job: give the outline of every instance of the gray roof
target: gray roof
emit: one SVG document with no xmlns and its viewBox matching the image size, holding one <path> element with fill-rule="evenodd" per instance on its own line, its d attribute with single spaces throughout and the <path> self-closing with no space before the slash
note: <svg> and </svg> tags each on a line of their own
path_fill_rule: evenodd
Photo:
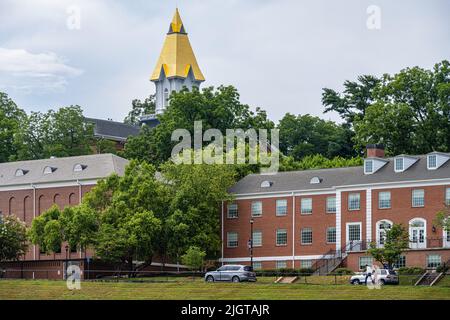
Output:
<svg viewBox="0 0 450 320">
<path fill-rule="evenodd" d="M 94 124 L 94 136 L 104 138 L 111 140 L 123 142 L 126 141 L 129 136 L 134 136 L 139 135 L 140 127 L 126 124 L 119 122 L 108 120 L 89 118 L 85 118 L 86 121 Z"/>
<path fill-rule="evenodd" d="M 126 165 L 128 164 L 128 160 L 122 158 L 112 154 L 99 154 L 93 155 L 59 158 L 3 163 L 0 163 L 0 187 L 6 186 L 55 182 L 98 179 L 106 177 L 115 172 L 120 175 L 124 174 Z M 80 172 L 74 172 L 74 165 L 81 164 L 85 169 Z M 44 170 L 47 166 L 56 169 L 53 173 L 48 174 L 44 174 Z M 28 171 L 25 175 L 16 177 L 15 173 L 19 169 Z"/>
<path fill-rule="evenodd" d="M 283 192 L 305 190 L 315 190 L 358 185 L 368 185 L 381 183 L 412 182 L 418 180 L 425 180 L 450 178 L 450 160 L 445 163 L 436 170 L 427 170 L 427 155 L 421 155 L 419 156 L 412 156 L 419 160 L 404 172 L 395 173 L 394 168 L 394 158 L 384 158 L 388 161 L 383 167 L 373 174 L 364 174 L 364 170 L 363 166 L 339 168 L 300 171 L 282 172 L 272 175 L 251 174 L 243 178 L 229 190 L 233 194 L 245 194 L 275 192 Z M 312 177 L 319 177 L 323 181 L 319 184 L 309 184 Z M 261 188 L 262 181 L 271 181 L 273 185 L 269 188 Z M 450 156 L 449 153 L 444 155 Z"/>
</svg>

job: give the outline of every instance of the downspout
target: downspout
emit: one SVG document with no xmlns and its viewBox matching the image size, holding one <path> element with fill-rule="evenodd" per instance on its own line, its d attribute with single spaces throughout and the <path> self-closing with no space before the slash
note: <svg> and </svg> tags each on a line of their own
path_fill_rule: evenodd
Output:
<svg viewBox="0 0 450 320">
<path fill-rule="evenodd" d="M 36 186 L 33 184 L 31 184 L 31 186 L 33 190 L 33 221 L 36 217 Z M 33 245 L 33 260 L 36 260 L 36 245 Z"/>
<path fill-rule="evenodd" d="M 221 262 L 223 267 L 224 261 L 224 201 L 222 201 L 221 216 L 221 236 L 222 240 L 221 247 L 222 257 Z"/>
<path fill-rule="evenodd" d="M 79 187 L 79 205 L 81 205 L 82 201 L 81 196 L 82 198 L 82 185 L 77 178 L 77 183 Z M 80 246 L 80 250 L 79 254 L 80 260 L 82 257 L 82 249 Z"/>
<path fill-rule="evenodd" d="M 292 194 L 292 268 L 295 269 L 295 196 L 293 191 Z"/>
</svg>

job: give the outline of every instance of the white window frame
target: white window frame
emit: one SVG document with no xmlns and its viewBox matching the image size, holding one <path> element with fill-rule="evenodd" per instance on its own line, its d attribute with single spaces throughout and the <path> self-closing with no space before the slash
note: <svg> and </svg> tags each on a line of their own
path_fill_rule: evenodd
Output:
<svg viewBox="0 0 450 320">
<path fill-rule="evenodd" d="M 436 154 L 431 154 L 433 155 L 428 155 L 427 158 L 427 169 L 430 170 L 436 170 L 438 167 L 438 158 Z M 433 157 L 434 159 L 434 166 L 431 166 L 431 161 L 429 160 Z"/>
<path fill-rule="evenodd" d="M 337 210 L 336 205 L 336 196 L 330 196 L 326 198 L 326 211 L 327 213 L 331 213 L 335 214 Z M 333 200 L 334 204 L 334 210 L 328 210 L 330 209 L 329 204 L 330 199 L 335 199 Z"/>
<path fill-rule="evenodd" d="M 380 191 L 378 194 L 378 208 L 381 209 L 391 209 L 392 203 L 392 198 L 391 200 L 392 195 L 390 191 Z M 389 198 L 387 199 L 382 199 L 382 195 L 386 195 L 387 193 L 389 196 Z M 388 200 L 388 206 L 384 206 L 382 205 L 387 203 L 387 202 Z"/>
<path fill-rule="evenodd" d="M 228 204 L 227 209 L 227 218 L 230 219 L 237 219 L 239 216 L 238 204 L 236 203 L 231 203 L 233 204 Z M 235 208 L 235 214 L 234 212 L 232 216 L 230 213 L 233 210 L 230 210 L 231 208 Z"/>
<path fill-rule="evenodd" d="M 427 248 L 427 223 L 426 219 L 418 217 L 411 219 L 408 224 L 409 228 L 410 248 L 413 249 L 423 249 Z M 413 241 L 414 230 L 418 230 L 418 241 Z M 423 242 L 420 242 L 420 229 L 423 229 Z M 414 225 L 414 222 L 422 222 L 423 226 L 419 227 Z"/>
<path fill-rule="evenodd" d="M 361 210 L 361 193 L 358 192 L 348 193 L 348 211 L 357 211 Z M 351 205 L 352 202 L 351 201 L 352 196 L 356 196 L 357 194 L 358 198 L 358 208 L 352 208 Z"/>
<path fill-rule="evenodd" d="M 359 270 L 364 270 L 365 272 L 365 267 L 366 265 L 371 266 L 373 265 L 373 262 L 374 260 L 372 256 L 360 256 L 358 260 L 358 264 Z M 361 262 L 364 260 L 364 263 Z"/>
<path fill-rule="evenodd" d="M 260 200 L 256 201 L 252 201 L 251 206 L 251 216 L 254 217 L 261 217 L 263 214 L 263 205 L 262 201 L 258 201 Z M 255 204 L 258 204 L 259 202 L 260 212 L 255 214 L 254 207 Z"/>
<path fill-rule="evenodd" d="M 450 187 L 447 187 L 445 191 L 445 201 L 446 205 L 449 205 L 450 207 Z"/>
<path fill-rule="evenodd" d="M 385 237 L 386 229 L 381 229 L 381 225 L 384 224 L 388 224 L 390 225 L 389 229 L 391 229 L 393 225 L 393 222 L 389 220 L 385 219 L 381 220 L 376 223 L 376 245 L 379 249 L 380 248 L 384 247 Z"/>
<path fill-rule="evenodd" d="M 312 267 L 313 263 L 314 262 L 310 259 L 306 260 L 300 260 L 300 268 L 304 269 L 308 269 Z"/>
<path fill-rule="evenodd" d="M 276 246 L 287 246 L 288 242 L 288 234 L 287 229 L 278 229 L 274 232 L 276 232 Z M 286 234 L 286 242 L 281 244 L 278 243 L 278 238 L 279 234 L 281 234 L 284 233 Z"/>
<path fill-rule="evenodd" d="M 304 197 L 306 198 L 301 198 L 300 209 L 300 213 L 303 215 L 311 215 L 313 211 L 313 201 L 312 197 Z M 310 208 L 305 208 L 304 202 L 309 202 L 310 204 Z"/>
<path fill-rule="evenodd" d="M 397 172 L 403 172 L 405 167 L 405 159 L 402 157 L 398 158 L 395 158 L 394 163 L 394 171 Z M 401 162 L 401 168 L 398 168 L 397 163 L 400 162 Z"/>
<path fill-rule="evenodd" d="M 355 226 L 355 225 L 359 226 L 359 236 L 360 236 L 358 240 L 352 240 L 352 249 L 355 251 L 359 251 L 358 249 L 362 243 L 363 236 L 362 235 L 362 222 L 348 222 L 350 223 L 346 223 L 346 244 L 347 246 L 350 245 L 350 236 L 349 232 L 350 226 Z"/>
<path fill-rule="evenodd" d="M 413 189 L 411 192 L 411 206 L 414 208 L 421 208 L 425 206 L 425 189 Z M 421 198 L 423 199 L 419 205 L 416 200 L 416 199 L 420 199 L 416 196 L 415 197 L 415 192 L 419 192 L 421 191 L 423 195 Z"/>
<path fill-rule="evenodd" d="M 327 244 L 335 244 L 337 240 L 337 236 L 336 227 L 334 226 L 332 227 L 328 227 L 326 231 L 326 240 Z M 332 231 L 334 234 L 334 241 L 329 241 L 329 236 Z M 331 230 L 334 229 L 334 232 Z"/>
<path fill-rule="evenodd" d="M 283 260 L 277 260 L 276 263 L 275 268 L 278 269 L 286 269 L 287 267 L 287 261 Z"/>
<path fill-rule="evenodd" d="M 261 230 L 254 230 L 253 233 L 252 237 L 253 241 L 253 247 L 261 247 L 263 243 L 263 235 Z M 256 239 L 259 237 L 255 237 L 255 234 L 260 234 L 259 239 L 260 239 L 260 242 L 259 243 L 255 242 L 255 238 Z"/>
<path fill-rule="evenodd" d="M 231 231 L 229 232 L 227 232 L 227 248 L 237 248 L 239 245 L 239 236 L 237 232 Z M 236 240 L 232 242 L 236 242 L 236 245 L 230 245 L 230 235 L 234 235 L 235 233 L 236 237 Z"/>
<path fill-rule="evenodd" d="M 277 199 L 276 202 L 276 216 L 286 216 L 288 212 L 288 203 L 287 199 Z M 286 204 L 284 205 L 279 205 L 279 202 L 283 202 Z M 279 208 L 284 208 L 284 210 L 283 211 L 279 211 Z"/>
<path fill-rule="evenodd" d="M 253 269 L 256 270 L 261 270 L 262 268 L 262 262 L 260 261 L 253 261 Z"/>
<path fill-rule="evenodd" d="M 313 229 L 310 227 L 304 227 L 306 228 L 302 228 L 300 234 L 301 245 L 312 245 L 313 243 Z M 304 232 L 306 232 L 307 230 L 310 234 L 310 238 L 311 242 L 304 242 Z"/>
<path fill-rule="evenodd" d="M 428 254 L 426 258 L 427 268 L 436 268 L 441 265 L 442 265 L 442 256 L 439 254 Z M 430 259 L 431 257 L 435 258 L 437 257 L 436 261 L 431 262 L 432 259 Z M 434 264 L 430 266 L 431 263 L 433 263 Z"/>
<path fill-rule="evenodd" d="M 364 173 L 366 174 L 370 174 L 374 173 L 374 161 L 372 160 L 365 160 L 364 163 Z M 370 163 L 370 170 L 367 169 L 369 169 L 368 166 Z"/>
</svg>

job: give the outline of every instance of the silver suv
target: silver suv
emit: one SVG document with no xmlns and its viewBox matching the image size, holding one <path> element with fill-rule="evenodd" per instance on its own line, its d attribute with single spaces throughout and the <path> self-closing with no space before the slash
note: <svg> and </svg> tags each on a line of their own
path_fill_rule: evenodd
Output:
<svg viewBox="0 0 450 320">
<path fill-rule="evenodd" d="M 252 268 L 253 267 L 241 265 L 224 265 L 215 271 L 207 272 L 205 275 L 205 281 L 209 282 L 222 281 L 229 281 L 237 283 L 243 281 L 252 281 L 252 282 L 256 281 L 256 275 Z"/>
<path fill-rule="evenodd" d="M 372 278 L 376 278 L 378 282 L 382 285 L 387 284 L 399 284 L 399 278 L 395 271 L 394 270 L 384 269 L 377 269 L 373 275 L 372 273 Z M 367 273 L 365 272 L 352 276 L 350 279 L 350 283 L 356 285 L 362 284 L 366 284 L 366 277 Z"/>
</svg>

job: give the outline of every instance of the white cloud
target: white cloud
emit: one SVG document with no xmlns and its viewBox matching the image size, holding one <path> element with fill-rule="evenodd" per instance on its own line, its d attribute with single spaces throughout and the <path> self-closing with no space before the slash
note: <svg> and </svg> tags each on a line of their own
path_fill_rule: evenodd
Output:
<svg viewBox="0 0 450 320">
<path fill-rule="evenodd" d="M 67 79 L 81 75 L 83 70 L 67 65 L 65 60 L 53 52 L 37 53 L 32 53 L 22 49 L 9 49 L 0 47 L 0 88 L 11 88 L 16 91 L 31 93 L 35 91 L 43 92 L 64 90 L 67 84 Z"/>
</svg>

